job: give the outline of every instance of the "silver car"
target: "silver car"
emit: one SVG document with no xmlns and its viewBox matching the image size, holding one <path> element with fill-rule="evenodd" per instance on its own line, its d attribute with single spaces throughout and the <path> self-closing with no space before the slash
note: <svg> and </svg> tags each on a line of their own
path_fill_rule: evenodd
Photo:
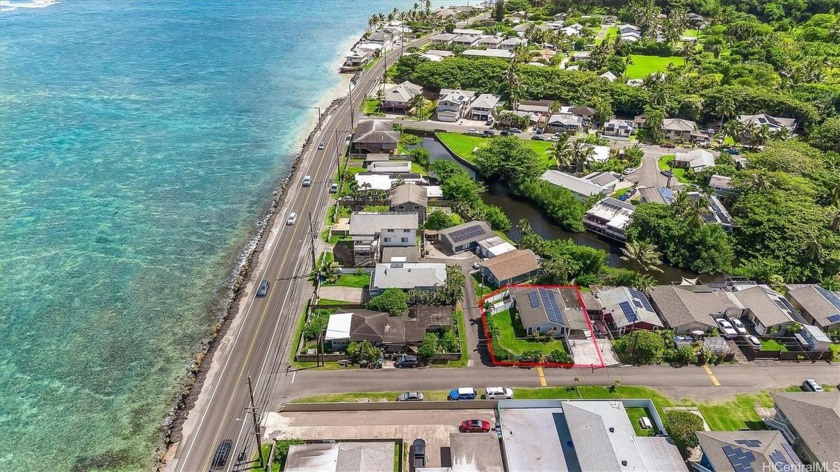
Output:
<svg viewBox="0 0 840 472">
<path fill-rule="evenodd" d="M 715 320 L 723 334 L 723 337 L 728 338 L 734 337 L 738 334 L 730 322 L 723 318 L 719 318 Z"/>
<path fill-rule="evenodd" d="M 396 401 L 424 401 L 424 394 L 421 392 L 406 392 L 401 394 L 397 397 Z"/>
<path fill-rule="evenodd" d="M 287 219 L 287 225 L 291 226 L 295 224 L 297 219 L 297 215 L 295 212 L 291 212 L 293 213 L 290 213 Z"/>
</svg>

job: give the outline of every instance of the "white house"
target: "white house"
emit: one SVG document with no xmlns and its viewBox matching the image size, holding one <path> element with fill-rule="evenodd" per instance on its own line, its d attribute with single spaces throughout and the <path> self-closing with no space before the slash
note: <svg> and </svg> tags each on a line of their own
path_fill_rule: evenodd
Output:
<svg viewBox="0 0 840 472">
<path fill-rule="evenodd" d="M 449 33 L 441 33 L 433 35 L 429 38 L 431 44 L 438 45 L 446 45 L 450 44 L 457 35 Z"/>
<path fill-rule="evenodd" d="M 486 120 L 491 117 L 495 116 L 498 105 L 501 99 L 501 96 L 490 94 L 481 94 L 473 101 L 470 113 L 471 119 L 476 120 Z"/>
<path fill-rule="evenodd" d="M 797 127 L 797 123 L 795 119 L 791 118 L 785 118 L 775 117 L 764 114 L 758 114 L 756 115 L 740 115 L 736 118 L 744 124 L 747 125 L 754 123 L 760 126 L 767 126 L 770 133 L 774 134 L 785 128 L 789 133 L 793 133 Z"/>
<path fill-rule="evenodd" d="M 389 288 L 397 288 L 403 290 L 432 290 L 437 287 L 445 285 L 446 279 L 446 265 L 442 263 L 378 263 L 371 278 L 370 289 L 371 296 L 375 296 Z"/>
<path fill-rule="evenodd" d="M 707 167 L 711 167 L 715 165 L 715 157 L 711 152 L 703 149 L 695 149 L 690 151 L 677 153 L 673 162 L 675 167 L 682 167 L 697 172 L 704 170 Z"/>
<path fill-rule="evenodd" d="M 509 38 L 499 43 L 499 48 L 502 49 L 511 51 L 518 46 L 527 44 L 527 40 L 520 38 Z"/>
<path fill-rule="evenodd" d="M 503 38 L 498 36 L 484 35 L 479 39 L 477 44 L 480 46 L 484 46 L 490 48 L 498 48 L 499 44 L 504 40 Z"/>
<path fill-rule="evenodd" d="M 450 122 L 454 122 L 460 119 L 467 113 L 470 104 L 475 97 L 475 92 L 471 91 L 446 89 L 441 89 L 440 98 L 437 104 L 437 115 L 439 121 Z"/>
<path fill-rule="evenodd" d="M 513 53 L 510 51 L 502 49 L 468 49 L 461 54 L 466 57 L 481 57 L 496 58 L 509 59 L 513 57 Z"/>
<path fill-rule="evenodd" d="M 616 198 L 608 197 L 597 203 L 585 213 L 583 222 L 586 229 L 594 233 L 623 242 L 626 240 L 625 231 L 632 221 L 632 219 L 635 208 L 632 204 L 615 199 Z"/>
<path fill-rule="evenodd" d="M 610 119 L 604 126 L 604 135 L 609 136 L 628 138 L 631 136 L 635 127 L 632 121 L 628 120 Z"/>
<path fill-rule="evenodd" d="M 583 126 L 583 122 L 581 118 L 573 115 L 565 114 L 555 114 L 550 117 L 548 121 L 548 126 L 554 130 L 560 132 L 571 132 L 573 133 L 579 131 Z"/>
<path fill-rule="evenodd" d="M 614 190 L 617 179 L 607 185 L 601 185 L 596 183 L 597 177 L 604 173 L 597 173 L 591 174 L 585 177 L 578 177 L 555 170 L 547 170 L 542 174 L 541 179 L 559 187 L 565 188 L 572 192 L 578 199 L 584 200 L 594 195 L 605 195 L 610 193 Z"/>
</svg>

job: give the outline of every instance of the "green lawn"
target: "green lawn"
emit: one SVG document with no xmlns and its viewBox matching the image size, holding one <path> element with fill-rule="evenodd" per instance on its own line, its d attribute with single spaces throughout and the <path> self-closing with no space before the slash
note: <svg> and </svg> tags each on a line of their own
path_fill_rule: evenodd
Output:
<svg viewBox="0 0 840 472">
<path fill-rule="evenodd" d="M 787 348 L 783 345 L 774 340 L 765 340 L 760 340 L 761 344 L 761 349 L 767 351 L 787 351 Z"/>
<path fill-rule="evenodd" d="M 524 352 L 537 350 L 545 354 L 548 354 L 556 350 L 566 351 L 565 347 L 562 341 L 558 339 L 546 342 L 529 341 L 526 337 L 526 333 L 520 321 L 515 319 L 510 310 L 505 310 L 490 316 L 494 324 L 499 328 L 500 334 L 499 339 L 494 341 L 502 348 L 513 354 L 520 355 Z"/>
<path fill-rule="evenodd" d="M 829 345 L 830 348 L 833 353 L 833 357 L 834 361 L 840 361 L 840 343 L 834 343 Z"/>
<path fill-rule="evenodd" d="M 725 402 L 712 404 L 703 404 L 697 405 L 712 431 L 734 431 L 744 428 L 755 429 L 766 429 L 764 424 L 754 409 L 755 404 L 764 407 L 773 407 L 773 400 L 768 392 L 760 392 L 753 394 L 738 395 L 733 399 Z"/>
<path fill-rule="evenodd" d="M 427 170 L 415 162 L 412 162 L 411 168 L 411 172 L 423 175 L 427 175 Z"/>
<path fill-rule="evenodd" d="M 656 433 L 656 425 L 649 429 L 644 429 L 641 427 L 640 420 L 643 417 L 649 417 L 651 416 L 647 408 L 641 407 L 626 408 L 627 414 L 633 426 L 635 432 L 637 436 L 654 436 Z M 653 421 L 651 421 L 652 425 Z"/>
<path fill-rule="evenodd" d="M 356 288 L 367 288 L 370 284 L 371 275 L 366 273 L 361 274 L 345 274 L 340 276 L 334 285 L 336 286 Z"/>
<path fill-rule="evenodd" d="M 612 196 L 612 197 L 617 199 L 628 192 L 633 188 L 631 187 L 626 187 L 615 192 Z"/>
<path fill-rule="evenodd" d="M 492 138 L 487 138 L 479 136 L 456 133 L 437 133 L 437 137 L 442 141 L 456 154 L 469 162 L 475 162 L 474 149 L 487 146 Z M 545 161 L 546 167 L 553 165 L 555 162 L 549 151 L 553 148 L 554 142 L 529 140 L 522 140 L 525 144 L 539 155 L 544 157 Z"/>
<path fill-rule="evenodd" d="M 362 114 L 367 115 L 383 115 L 379 110 L 379 101 L 375 99 L 365 99 L 361 107 Z"/>
<path fill-rule="evenodd" d="M 318 299 L 317 307 L 343 306 L 349 304 L 345 301 L 339 300 L 325 299 Z M 298 335 L 299 338 L 299 332 Z M 302 325 L 301 328 L 302 330 Z"/>
<path fill-rule="evenodd" d="M 466 329 L 463 312 L 459 310 L 454 312 L 459 335 L 459 341 L 461 353 L 460 359 L 455 361 L 450 361 L 445 365 L 448 367 L 466 367 L 469 360 L 469 354 L 467 341 Z"/>
<path fill-rule="evenodd" d="M 483 296 L 488 294 L 493 291 L 486 283 L 482 285 L 481 282 L 481 278 L 479 274 L 473 274 L 471 278 L 478 300 Z"/>
<path fill-rule="evenodd" d="M 688 177 L 686 169 L 681 167 L 674 167 L 669 169 L 673 172 L 674 177 L 681 183 L 690 183 L 690 179 Z M 675 154 L 669 154 L 661 157 L 658 161 L 658 168 L 661 170 L 668 170 L 671 163 L 675 158 Z"/>
<path fill-rule="evenodd" d="M 669 63 L 673 63 L 676 67 L 684 64 L 684 58 L 677 56 L 671 56 L 667 57 L 640 55 L 631 55 L 632 64 L 627 67 L 625 74 L 629 79 L 641 79 L 655 72 L 665 72 Z"/>
</svg>

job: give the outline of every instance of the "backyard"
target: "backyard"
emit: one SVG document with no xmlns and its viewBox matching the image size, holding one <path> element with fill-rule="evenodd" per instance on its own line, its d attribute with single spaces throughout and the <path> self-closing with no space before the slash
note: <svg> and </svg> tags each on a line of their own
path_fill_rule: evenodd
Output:
<svg viewBox="0 0 840 472">
<path fill-rule="evenodd" d="M 770 339 L 761 339 L 761 350 L 766 351 L 787 351 L 788 349 L 783 345 L 774 340 Z"/>
<path fill-rule="evenodd" d="M 661 170 L 669 170 L 673 172 L 674 178 L 678 181 L 682 183 L 690 183 L 690 180 L 688 178 L 686 169 L 681 167 L 671 167 L 671 165 L 676 156 L 673 154 L 669 154 L 661 157 L 658 161 L 658 168 Z"/>
<path fill-rule="evenodd" d="M 436 136 L 448 147 L 456 154 L 469 162 L 475 162 L 474 148 L 486 147 L 492 138 L 456 133 L 437 133 Z M 554 143 L 547 141 L 523 140 L 525 144 L 539 155 L 544 157 L 547 167 L 555 163 L 554 159 L 549 151 L 553 148 Z"/>
<path fill-rule="evenodd" d="M 663 72 L 667 71 L 668 65 L 681 66 L 684 64 L 684 58 L 677 56 L 671 56 L 663 57 L 659 56 L 637 55 L 631 55 L 632 63 L 626 68 L 625 75 L 630 79 L 641 79 L 655 72 Z"/>
<path fill-rule="evenodd" d="M 494 339 L 494 346 L 498 346 L 512 354 L 520 355 L 528 351 L 538 351 L 546 355 L 554 351 L 560 350 L 566 353 L 566 349 L 561 339 L 556 339 L 548 341 L 532 341 L 527 339 L 526 333 L 519 319 L 514 313 L 509 310 L 505 310 L 487 317 L 491 320 L 493 325 L 497 327 L 499 331 L 498 339 Z"/>
<path fill-rule="evenodd" d="M 343 274 L 333 283 L 323 283 L 323 285 L 328 286 L 330 285 L 335 286 L 355 288 L 369 288 L 371 276 L 369 273 L 359 273 L 357 274 Z"/>
</svg>

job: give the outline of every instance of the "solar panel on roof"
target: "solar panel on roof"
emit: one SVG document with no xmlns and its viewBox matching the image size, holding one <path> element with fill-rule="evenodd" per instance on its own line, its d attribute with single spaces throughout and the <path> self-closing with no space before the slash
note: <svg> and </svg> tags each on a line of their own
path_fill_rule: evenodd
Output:
<svg viewBox="0 0 840 472">
<path fill-rule="evenodd" d="M 789 470 L 805 470 L 803 464 L 800 460 L 798 456 L 791 446 L 787 442 L 783 442 L 782 445 L 783 449 L 787 452 L 789 457 L 793 460 L 794 464 L 793 463 L 794 468 Z"/>
<path fill-rule="evenodd" d="M 840 311 L 840 298 L 835 293 L 828 290 L 820 286 L 816 286 L 815 289 L 827 300 L 836 308 Z"/>
<path fill-rule="evenodd" d="M 774 465 L 776 466 L 776 470 L 793 470 L 787 460 L 784 454 L 779 450 L 775 450 L 768 455 Z"/>
<path fill-rule="evenodd" d="M 543 289 L 538 289 L 540 296 L 545 307 L 546 313 L 550 321 L 559 324 L 564 324 L 562 316 L 562 311 L 555 298 L 550 291 Z"/>
<path fill-rule="evenodd" d="M 633 299 L 638 299 L 641 303 L 643 308 L 648 311 L 652 312 L 654 311 L 652 306 L 645 295 L 640 291 L 632 289 L 629 289 L 630 294 L 635 298 Z"/>
<path fill-rule="evenodd" d="M 625 301 L 626 302 L 620 302 L 619 305 L 623 312 L 627 320 L 631 323 L 635 322 L 638 318 L 633 308 L 630 303 Z"/>
<path fill-rule="evenodd" d="M 725 445 L 722 449 L 729 460 L 733 468 L 737 472 L 756 472 L 752 466 L 752 464 L 755 460 L 755 456 L 752 452 L 743 450 L 743 449 L 729 445 Z"/>
<path fill-rule="evenodd" d="M 735 440 L 736 443 L 744 445 L 748 447 L 757 447 L 761 446 L 761 442 L 760 440 L 752 439 L 739 439 Z"/>
<path fill-rule="evenodd" d="M 836 314 L 828 317 L 827 319 L 832 322 L 840 322 L 840 314 Z"/>
<path fill-rule="evenodd" d="M 464 241 L 484 234 L 484 231 L 481 225 L 475 225 L 460 229 L 449 234 L 454 243 L 459 243 Z"/>
<path fill-rule="evenodd" d="M 529 292 L 528 295 L 530 302 L 531 309 L 532 308 L 536 308 L 541 306 L 539 296 L 537 292 Z"/>
</svg>

